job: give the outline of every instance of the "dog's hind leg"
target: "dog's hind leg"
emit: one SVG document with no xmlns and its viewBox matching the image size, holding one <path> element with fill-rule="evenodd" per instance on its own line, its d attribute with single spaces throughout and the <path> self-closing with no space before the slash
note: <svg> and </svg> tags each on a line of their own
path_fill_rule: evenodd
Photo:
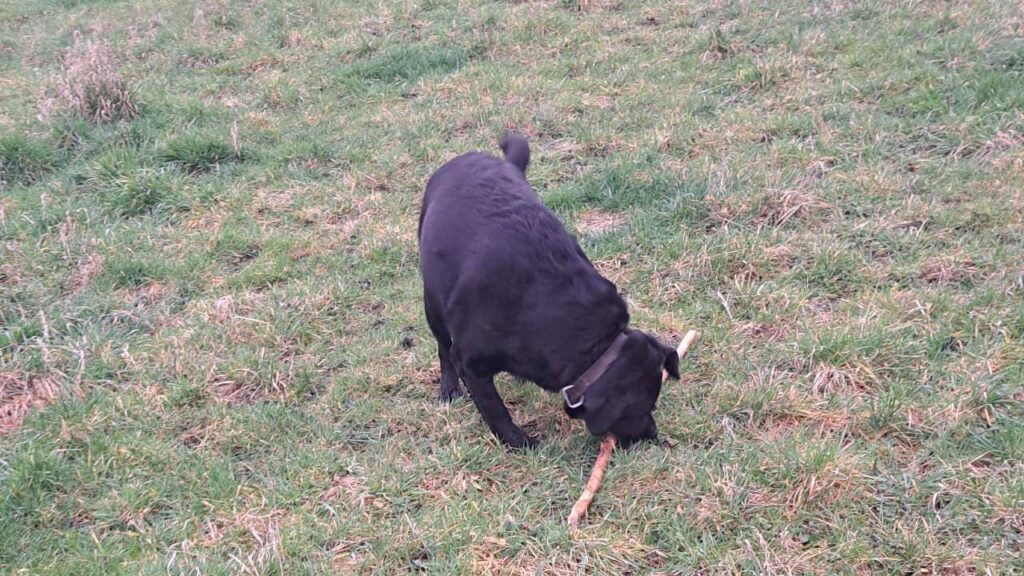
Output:
<svg viewBox="0 0 1024 576">
<path fill-rule="evenodd" d="M 436 307 L 432 305 L 431 300 L 425 295 L 424 299 L 427 322 L 437 342 L 439 359 L 441 371 L 441 377 L 438 387 L 438 397 L 443 402 L 449 402 L 463 395 L 463 391 L 460 385 L 458 376 L 451 359 L 451 351 L 453 340 Z"/>
</svg>

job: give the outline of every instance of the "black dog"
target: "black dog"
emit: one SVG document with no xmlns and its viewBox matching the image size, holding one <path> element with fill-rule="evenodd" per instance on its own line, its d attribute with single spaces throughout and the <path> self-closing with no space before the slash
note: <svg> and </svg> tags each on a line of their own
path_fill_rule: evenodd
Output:
<svg viewBox="0 0 1024 576">
<path fill-rule="evenodd" d="M 678 354 L 643 332 L 630 329 L 627 307 L 614 284 L 601 276 L 557 218 L 543 206 L 524 176 L 531 155 L 525 138 L 511 134 L 501 141 L 504 160 L 480 152 L 468 153 L 449 161 L 432 175 L 426 187 L 419 223 L 419 243 L 426 318 L 438 344 L 441 372 L 439 396 L 446 401 L 462 394 L 458 381 L 464 382 L 489 429 L 509 447 L 518 448 L 537 444 L 513 422 L 492 381 L 497 372 L 507 372 L 532 381 L 550 392 L 561 392 L 569 417 L 583 418 L 590 432 L 599 436 L 612 431 L 624 445 L 658 436 L 652 413 L 662 385 L 662 368 L 678 380 Z"/>
</svg>

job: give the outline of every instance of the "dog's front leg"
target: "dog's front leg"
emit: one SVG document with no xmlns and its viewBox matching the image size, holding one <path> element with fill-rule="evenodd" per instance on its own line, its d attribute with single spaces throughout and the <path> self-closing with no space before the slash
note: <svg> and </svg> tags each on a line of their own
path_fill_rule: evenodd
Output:
<svg viewBox="0 0 1024 576">
<path fill-rule="evenodd" d="M 505 404 L 495 388 L 492 375 L 485 376 L 475 375 L 468 371 L 463 371 L 463 380 L 483 419 L 494 435 L 511 448 L 518 449 L 537 446 L 537 440 L 526 434 L 515 424 L 510 415 Z"/>
</svg>

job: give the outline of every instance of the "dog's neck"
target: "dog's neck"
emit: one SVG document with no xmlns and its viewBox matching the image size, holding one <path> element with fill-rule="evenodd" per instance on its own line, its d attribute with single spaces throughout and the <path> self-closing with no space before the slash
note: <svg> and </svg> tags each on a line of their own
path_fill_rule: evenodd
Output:
<svg viewBox="0 0 1024 576">
<path fill-rule="evenodd" d="M 557 377 L 556 390 L 560 390 L 565 387 L 574 385 L 585 372 L 598 361 L 620 335 L 626 332 L 616 327 L 594 339 L 588 344 L 584 345 L 578 353 L 570 355 L 572 359 L 559 371 Z"/>
<path fill-rule="evenodd" d="M 571 314 L 583 322 L 568 322 L 577 328 L 564 333 L 568 340 L 561 348 L 564 352 L 557 357 L 565 363 L 553 371 L 555 375 L 555 391 L 574 384 L 609 348 L 618 336 L 629 331 L 629 317 L 627 305 L 613 284 L 602 278 L 602 282 L 595 283 L 596 290 L 592 294 L 593 300 L 576 307 Z M 568 302 L 566 307 L 572 306 Z"/>
</svg>

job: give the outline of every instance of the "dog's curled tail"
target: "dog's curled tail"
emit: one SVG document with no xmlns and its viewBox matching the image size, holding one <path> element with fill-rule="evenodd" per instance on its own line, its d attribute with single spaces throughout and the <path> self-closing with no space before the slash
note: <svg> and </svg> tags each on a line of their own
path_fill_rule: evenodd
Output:
<svg viewBox="0 0 1024 576">
<path fill-rule="evenodd" d="M 525 175 L 530 158 L 530 151 L 526 138 L 518 134 L 512 133 L 505 135 L 500 142 L 500 146 L 507 161 L 514 165 Z"/>
</svg>

